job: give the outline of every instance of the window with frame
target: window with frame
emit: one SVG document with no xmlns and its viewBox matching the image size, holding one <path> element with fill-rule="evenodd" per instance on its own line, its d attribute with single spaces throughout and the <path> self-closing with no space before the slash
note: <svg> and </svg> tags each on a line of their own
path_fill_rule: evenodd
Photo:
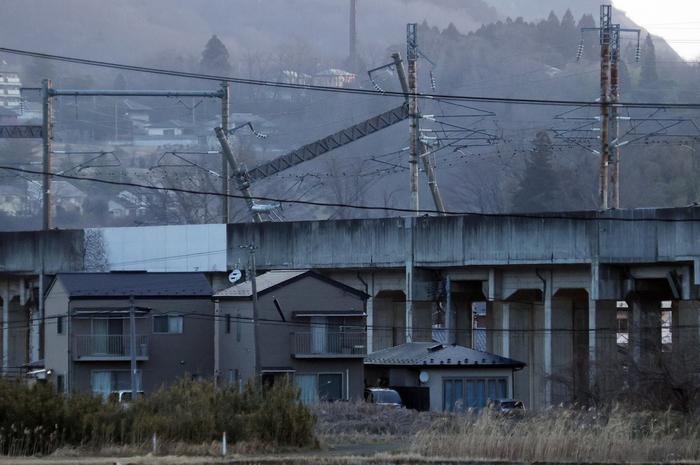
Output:
<svg viewBox="0 0 700 465">
<path fill-rule="evenodd" d="M 63 316 L 58 316 L 56 320 L 56 328 L 57 334 L 63 334 Z"/>
<path fill-rule="evenodd" d="M 479 409 L 484 408 L 489 400 L 503 399 L 508 397 L 508 382 L 507 378 L 448 378 L 443 380 L 443 411 L 456 412 L 464 411 L 468 409 Z"/>
<path fill-rule="evenodd" d="M 153 320 L 153 332 L 161 334 L 181 334 L 183 331 L 183 315 L 154 315 Z"/>
<path fill-rule="evenodd" d="M 230 314 L 226 314 L 226 320 L 225 318 L 226 324 L 226 331 L 224 331 L 228 334 L 230 334 L 231 330 L 231 316 Z"/>
</svg>

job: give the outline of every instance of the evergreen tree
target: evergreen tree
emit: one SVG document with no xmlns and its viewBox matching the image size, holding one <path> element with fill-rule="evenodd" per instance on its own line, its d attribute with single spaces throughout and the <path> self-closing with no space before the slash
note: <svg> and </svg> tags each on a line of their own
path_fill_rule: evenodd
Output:
<svg viewBox="0 0 700 465">
<path fill-rule="evenodd" d="M 560 178 L 553 165 L 552 156 L 553 152 L 551 139 L 547 131 L 539 131 L 535 137 L 533 150 L 527 158 L 524 172 L 519 185 L 515 190 L 511 202 L 513 212 L 538 212 L 553 211 L 559 209 L 563 203 L 561 197 L 562 193 Z"/>
<path fill-rule="evenodd" d="M 580 33 L 578 29 L 573 15 L 569 9 L 567 9 L 561 21 L 559 39 L 557 44 L 562 55 L 567 58 L 574 56 L 579 41 Z"/>
<path fill-rule="evenodd" d="M 657 83 L 658 77 L 656 63 L 655 45 L 654 44 L 650 34 L 648 34 L 642 49 L 641 64 L 641 71 L 640 82 L 642 86 L 652 86 Z"/>
<path fill-rule="evenodd" d="M 213 35 L 206 44 L 201 57 L 200 65 L 203 71 L 207 73 L 224 75 L 226 76 L 231 75 L 232 69 L 229 59 L 229 53 L 226 47 L 216 35 Z"/>
<path fill-rule="evenodd" d="M 125 90 L 127 87 L 127 83 L 125 77 L 120 72 L 116 77 L 114 83 L 114 89 L 117 90 Z"/>
</svg>

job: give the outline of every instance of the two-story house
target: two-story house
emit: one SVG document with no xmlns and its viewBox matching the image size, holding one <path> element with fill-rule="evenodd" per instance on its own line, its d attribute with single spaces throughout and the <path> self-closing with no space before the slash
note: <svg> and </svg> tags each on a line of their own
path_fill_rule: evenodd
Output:
<svg viewBox="0 0 700 465">
<path fill-rule="evenodd" d="M 214 373 L 214 345 L 212 289 L 205 275 L 201 273 L 112 272 L 108 273 L 78 273 L 58 274 L 47 291 L 45 306 L 45 368 L 53 373 L 54 383 L 60 391 L 88 391 L 106 396 L 115 391 L 131 389 L 131 312 L 135 314 L 135 354 L 137 362 L 137 388 L 148 393 L 183 376 L 212 377 Z"/>
<path fill-rule="evenodd" d="M 219 378 L 224 382 L 243 384 L 255 376 L 256 348 L 258 352 L 259 373 L 263 383 L 269 383 L 280 377 L 292 377 L 300 389 L 302 399 L 306 404 L 322 400 L 361 399 L 364 391 L 363 359 L 366 354 L 366 294 L 312 271 L 269 271 L 257 277 L 257 321 L 254 321 L 253 290 L 251 281 L 241 282 L 214 295 L 218 326 L 218 339 L 217 370 Z"/>
</svg>

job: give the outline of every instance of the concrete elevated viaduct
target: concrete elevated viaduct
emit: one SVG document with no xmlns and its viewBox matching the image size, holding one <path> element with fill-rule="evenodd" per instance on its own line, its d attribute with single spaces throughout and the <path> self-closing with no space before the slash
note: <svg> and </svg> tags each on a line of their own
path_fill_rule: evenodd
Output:
<svg viewBox="0 0 700 465">
<path fill-rule="evenodd" d="M 256 253 L 258 267 L 266 269 L 315 268 L 373 296 L 368 303 L 369 350 L 375 350 L 407 341 L 431 339 L 435 324 L 442 326 L 447 342 L 476 345 L 472 302 L 485 302 L 486 350 L 527 362 L 528 368 L 515 375 L 515 393 L 533 407 L 611 396 L 623 385 L 643 382 L 663 372 L 674 372 L 668 359 L 680 366 L 679 384 L 693 378 L 698 363 L 693 357 L 700 347 L 700 314 L 697 298 L 700 281 L 700 208 L 571 213 L 523 216 L 462 216 L 228 225 L 229 265 L 246 262 L 239 245 L 253 243 L 259 247 Z M 661 301 L 671 302 L 673 347 L 662 344 Z M 622 322 L 618 321 L 618 311 L 627 315 Z"/>
<path fill-rule="evenodd" d="M 409 341 L 427 340 L 437 336 L 451 342 L 475 346 L 528 363 L 527 368 L 515 375 L 515 395 L 533 407 L 614 395 L 621 387 L 644 383 L 653 373 L 670 371 L 662 363 L 682 361 L 683 373 L 697 374 L 697 360 L 687 360 L 700 349 L 700 309 L 697 301 L 700 282 L 700 208 L 684 208 L 510 216 L 483 215 L 249 224 L 228 224 L 224 244 L 211 244 L 212 253 L 225 248 L 228 269 L 248 262 L 248 252 L 238 246 L 255 243 L 258 269 L 315 269 L 368 293 L 368 349 L 375 350 Z M 0 233 L 0 286 L 4 317 L 19 311 L 31 312 L 38 308 L 37 295 L 40 233 Z M 92 270 L 96 256 L 106 255 L 94 242 L 100 239 L 99 229 L 88 231 L 51 231 L 47 236 L 43 263 L 46 276 L 62 271 Z M 662 300 L 672 314 L 672 344 L 663 338 Z M 225 270 L 197 268 L 221 280 Z M 34 341 L 27 359 L 40 357 Z M 3 338 L 3 356 L 12 355 L 14 346 L 6 346 Z M 474 319 L 474 302 L 486 310 Z M 99 266 L 114 269 L 108 256 Z M 131 230 L 131 237 L 138 236 L 140 228 L 124 228 Z M 622 325 L 619 313 L 625 313 L 627 326 Z M 3 325 L 3 336 L 10 334 L 7 325 Z M 38 334 L 24 337 L 32 343 Z"/>
</svg>

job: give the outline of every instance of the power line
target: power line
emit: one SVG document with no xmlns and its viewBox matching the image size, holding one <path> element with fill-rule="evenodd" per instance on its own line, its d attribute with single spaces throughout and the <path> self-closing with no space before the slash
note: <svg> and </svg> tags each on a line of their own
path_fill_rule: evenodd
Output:
<svg viewBox="0 0 700 465">
<path fill-rule="evenodd" d="M 101 183 L 103 184 L 125 186 L 160 191 L 170 191 L 191 194 L 217 196 L 248 200 L 257 200 L 282 203 L 341 208 L 347 208 L 363 210 L 388 211 L 414 214 L 415 210 L 406 208 L 325 202 L 286 199 L 271 197 L 248 196 L 232 194 L 224 194 L 217 192 L 203 191 L 173 187 L 164 187 L 86 177 L 81 177 L 42 171 L 30 170 L 9 166 L 0 165 L 0 169 L 27 174 L 44 175 L 61 178 Z M 691 223 L 700 222 L 700 218 L 677 219 L 673 218 L 631 218 L 588 216 L 581 216 L 577 215 L 569 216 L 558 213 L 543 214 L 489 213 L 470 211 L 449 211 L 443 212 L 431 209 L 422 209 L 417 212 L 424 215 L 435 214 L 445 214 L 459 216 L 506 218 L 555 219 L 583 221 L 651 222 L 666 223 Z"/>
<path fill-rule="evenodd" d="M 364 95 L 372 95 L 378 97 L 405 97 L 405 93 L 389 91 L 379 92 L 373 90 L 354 88 L 341 88 L 326 86 L 298 84 L 224 76 L 197 73 L 131 65 L 50 54 L 11 48 L 0 47 L 0 53 L 5 53 L 58 61 L 137 72 L 166 75 L 177 77 L 250 85 L 347 94 Z M 491 103 L 532 105 L 555 106 L 583 106 L 600 107 L 602 103 L 593 101 L 555 100 L 495 97 L 483 97 L 460 95 L 447 95 L 417 92 L 415 97 L 423 99 L 437 99 Z M 607 104 L 611 106 L 634 108 L 657 108 L 700 109 L 700 102 L 692 103 L 650 102 L 619 102 Z"/>
</svg>

